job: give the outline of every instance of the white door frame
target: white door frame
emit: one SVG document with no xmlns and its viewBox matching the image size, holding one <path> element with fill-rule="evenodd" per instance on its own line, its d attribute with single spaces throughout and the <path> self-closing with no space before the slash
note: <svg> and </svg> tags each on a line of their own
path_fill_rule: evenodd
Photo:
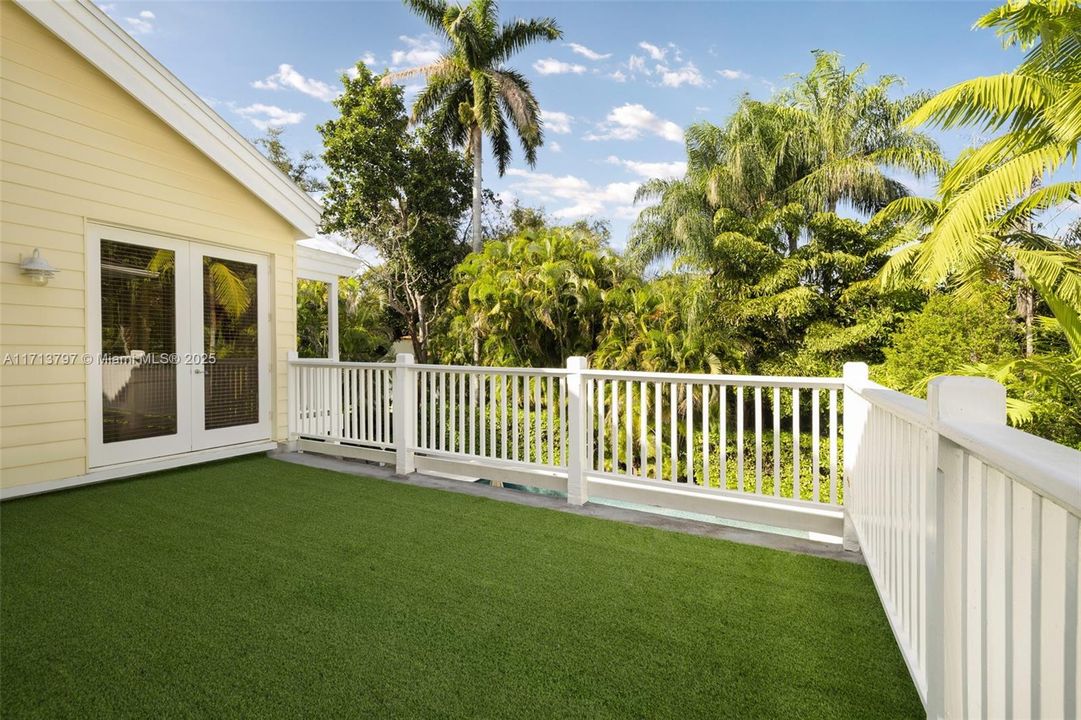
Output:
<svg viewBox="0 0 1081 720">
<path fill-rule="evenodd" d="M 192 296 L 190 335 L 193 353 L 198 361 L 207 353 L 204 347 L 203 257 L 210 257 L 236 261 L 255 265 L 257 270 L 257 291 L 256 295 L 258 332 L 258 422 L 251 424 L 209 430 L 205 428 L 205 369 L 200 363 L 192 366 L 191 409 L 192 449 L 198 450 L 260 440 L 269 439 L 271 434 L 271 387 L 273 376 L 271 370 L 269 264 L 266 255 L 192 242 L 190 252 L 190 284 Z"/>
<path fill-rule="evenodd" d="M 91 361 L 87 367 L 88 415 L 88 465 L 92 468 L 191 451 L 191 404 L 185 400 L 191 395 L 191 367 L 178 363 L 176 377 L 176 398 L 177 430 L 175 434 L 120 442 L 104 443 L 102 420 L 102 335 L 101 240 L 109 240 L 139 246 L 170 250 L 175 253 L 175 309 L 176 355 L 181 358 L 192 352 L 189 342 L 190 285 L 182 269 L 188 266 L 189 243 L 185 240 L 122 228 L 88 224 L 86 249 L 87 263 L 86 285 L 87 289 L 87 346 Z"/>
<path fill-rule="evenodd" d="M 271 435 L 271 404 L 273 376 L 271 365 L 271 303 L 269 261 L 267 255 L 242 251 L 169 235 L 88 222 L 86 233 L 86 305 L 87 349 L 92 361 L 87 366 L 88 467 L 96 468 L 187 453 L 212 448 L 269 439 Z M 111 240 L 136 245 L 170 250 L 175 253 L 176 353 L 180 361 L 177 365 L 177 434 L 104 444 L 102 421 L 101 324 L 101 240 Z M 259 421 L 253 424 L 207 431 L 204 426 L 204 392 L 202 367 L 192 361 L 203 354 L 202 259 L 205 255 L 255 264 L 257 268 L 259 391 Z"/>
</svg>

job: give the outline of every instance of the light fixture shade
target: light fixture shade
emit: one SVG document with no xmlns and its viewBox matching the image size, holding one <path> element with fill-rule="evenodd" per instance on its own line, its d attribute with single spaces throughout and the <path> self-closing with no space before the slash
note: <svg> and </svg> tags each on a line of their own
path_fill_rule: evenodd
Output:
<svg viewBox="0 0 1081 720">
<path fill-rule="evenodd" d="M 46 285 L 49 281 L 58 271 L 53 267 L 41 256 L 40 249 L 35 248 L 31 257 L 21 260 L 20 265 L 20 270 L 22 274 L 28 276 L 33 283 L 41 286 Z"/>
</svg>

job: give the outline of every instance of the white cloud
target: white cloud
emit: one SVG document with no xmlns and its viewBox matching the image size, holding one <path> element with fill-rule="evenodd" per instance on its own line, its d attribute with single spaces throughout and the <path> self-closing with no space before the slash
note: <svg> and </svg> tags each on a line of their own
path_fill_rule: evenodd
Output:
<svg viewBox="0 0 1081 720">
<path fill-rule="evenodd" d="M 251 105 L 234 109 L 237 114 L 247 119 L 257 128 L 264 131 L 269 127 L 278 127 L 298 124 L 303 121 L 306 113 L 300 112 L 288 111 L 276 106 L 256 103 Z"/>
<path fill-rule="evenodd" d="M 699 87 L 704 86 L 708 83 L 693 63 L 689 63 L 679 68 L 671 69 L 663 65 L 657 65 L 656 69 L 661 79 L 662 84 L 669 87 L 680 87 L 683 85 L 689 85 Z"/>
<path fill-rule="evenodd" d="M 542 110 L 542 120 L 545 128 L 556 134 L 567 134 L 571 132 L 571 125 L 573 117 L 567 113 L 555 111 Z"/>
<path fill-rule="evenodd" d="M 642 105 L 628 103 L 613 109 L 596 132 L 585 136 L 585 140 L 637 140 L 645 134 L 651 134 L 673 142 L 683 143 L 683 132 L 681 127 L 675 123 L 659 117 Z"/>
<path fill-rule="evenodd" d="M 725 79 L 732 80 L 748 79 L 750 76 L 746 73 L 740 70 L 734 69 L 723 69 L 717 71 L 717 74 Z"/>
<path fill-rule="evenodd" d="M 635 174 L 647 179 L 656 178 L 669 179 L 682 177 L 686 174 L 687 166 L 686 161 L 658 162 L 644 162 L 625 160 L 613 155 L 607 158 L 608 163 L 621 166 Z"/>
<path fill-rule="evenodd" d="M 512 188 L 519 195 L 547 206 L 564 205 L 551 213 L 556 219 L 574 219 L 591 216 L 632 217 L 637 213 L 632 201 L 640 183 L 634 182 L 619 182 L 596 186 L 581 178 L 571 175 L 558 176 L 512 168 L 507 171 L 507 175 L 512 177 Z"/>
<path fill-rule="evenodd" d="M 98 7 L 100 10 L 106 13 L 111 13 L 116 9 L 116 5 L 112 3 L 107 4 L 99 4 Z"/>
<path fill-rule="evenodd" d="M 647 67 L 645 58 L 637 55 L 633 55 L 629 58 L 627 66 L 629 71 L 633 74 L 642 73 L 640 74 L 651 75 L 651 70 Z"/>
<path fill-rule="evenodd" d="M 542 75 L 565 74 L 580 74 L 585 72 L 586 68 L 583 65 L 567 63 L 553 58 L 546 58 L 536 61 L 533 65 L 534 69 Z"/>
<path fill-rule="evenodd" d="M 561 153 L 563 149 L 560 143 L 554 141 L 550 141 L 552 142 L 546 143 L 551 151 L 557 153 Z"/>
<path fill-rule="evenodd" d="M 367 66 L 373 66 L 378 62 L 376 56 L 371 51 L 367 51 L 363 53 L 359 59 L 362 62 Z"/>
<path fill-rule="evenodd" d="M 611 57 L 611 53 L 602 54 L 595 51 L 586 46 L 574 42 L 566 44 L 575 53 L 581 55 L 592 61 L 603 60 Z"/>
<path fill-rule="evenodd" d="M 262 80 L 258 80 L 251 83 L 252 87 L 260 89 L 276 90 L 290 88 L 317 99 L 328 102 L 334 99 L 337 93 L 330 85 L 319 80 L 305 77 L 288 64 L 281 64 L 277 73 L 273 74 Z"/>
<path fill-rule="evenodd" d="M 663 49 L 646 41 L 641 41 L 638 46 L 639 47 L 647 52 L 652 60 L 657 61 L 663 61 L 665 58 L 667 53 L 667 49 Z"/>
<path fill-rule="evenodd" d="M 607 76 L 609 77 L 617 82 L 624 83 L 627 79 L 627 75 L 618 69 Z"/>
<path fill-rule="evenodd" d="M 414 37 L 403 35 L 398 38 L 405 44 L 406 48 L 392 51 L 391 56 L 392 66 L 413 66 L 426 65 L 436 62 L 442 55 L 442 49 L 440 44 L 433 36 L 425 35 Z"/>
<path fill-rule="evenodd" d="M 154 31 L 154 26 L 155 14 L 148 10 L 144 10 L 139 13 L 137 17 L 125 17 L 124 19 L 128 26 L 129 31 L 133 34 L 148 34 Z M 110 8 L 115 6 L 106 6 Z"/>
</svg>

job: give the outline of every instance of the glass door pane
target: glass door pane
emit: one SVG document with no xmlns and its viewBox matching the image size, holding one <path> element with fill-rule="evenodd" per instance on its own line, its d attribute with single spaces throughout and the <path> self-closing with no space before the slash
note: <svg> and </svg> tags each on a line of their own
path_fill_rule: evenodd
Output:
<svg viewBox="0 0 1081 720">
<path fill-rule="evenodd" d="M 102 239 L 101 246 L 101 335 L 102 443 L 109 444 L 178 434 L 177 398 L 177 368 L 174 357 L 177 352 L 176 314 L 176 258 L 175 251 Z"/>
<path fill-rule="evenodd" d="M 204 387 L 204 430 L 210 430 L 259 423 L 259 336 L 258 269 L 255 264 L 203 255 L 202 265 L 203 287 L 203 346 L 206 353 Z"/>
</svg>

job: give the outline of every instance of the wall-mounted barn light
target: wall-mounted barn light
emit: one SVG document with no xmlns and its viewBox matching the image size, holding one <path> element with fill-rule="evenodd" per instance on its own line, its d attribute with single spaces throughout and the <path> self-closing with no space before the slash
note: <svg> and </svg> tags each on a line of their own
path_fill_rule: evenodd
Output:
<svg viewBox="0 0 1081 720">
<path fill-rule="evenodd" d="M 35 248 L 31 256 L 20 261 L 20 269 L 21 273 L 29 278 L 35 285 L 42 286 L 48 285 L 49 280 L 59 271 L 53 267 L 42 257 L 39 249 Z"/>
</svg>

